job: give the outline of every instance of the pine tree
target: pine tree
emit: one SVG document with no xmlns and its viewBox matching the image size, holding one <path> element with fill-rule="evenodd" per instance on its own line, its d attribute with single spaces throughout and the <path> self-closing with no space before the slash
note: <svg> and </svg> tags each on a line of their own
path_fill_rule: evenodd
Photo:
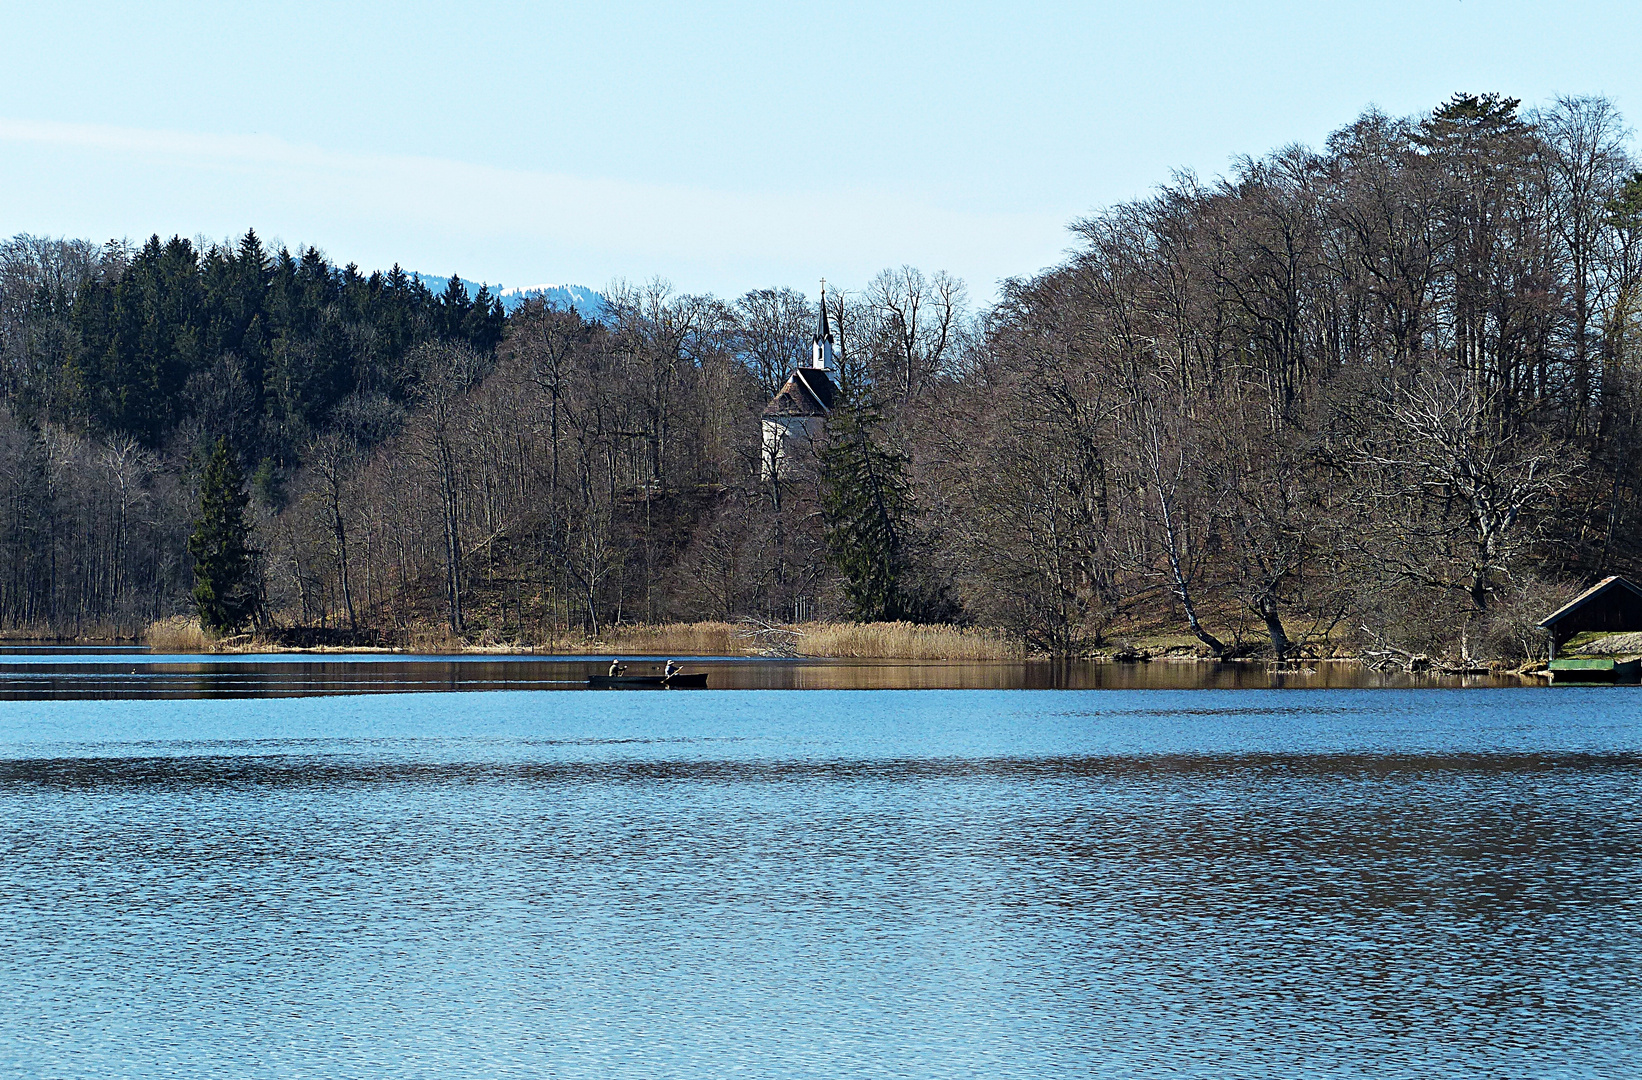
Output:
<svg viewBox="0 0 1642 1080">
<path fill-rule="evenodd" d="M 158 446 L 178 418 L 188 377 L 201 366 L 201 331 L 205 301 L 196 252 L 188 241 L 175 237 L 164 243 L 154 234 L 142 248 L 122 276 L 109 289 L 111 294 L 105 310 L 81 309 L 82 316 L 105 315 L 105 326 L 83 328 L 82 337 L 89 349 L 81 349 L 78 375 L 92 416 L 103 426 L 135 435 L 148 446 Z"/>
<path fill-rule="evenodd" d="M 836 412 L 828 426 L 830 439 L 822 454 L 822 504 L 828 562 L 842 574 L 853 617 L 862 622 L 897 620 L 907 616 L 903 587 L 903 524 L 909 509 L 904 455 L 879 444 L 872 431 L 882 418 L 869 408 L 847 407 Z"/>
<path fill-rule="evenodd" d="M 249 498 L 242 473 L 224 438 L 220 438 L 201 478 L 199 514 L 187 546 L 195 564 L 193 597 L 202 627 L 214 633 L 230 633 L 245 627 L 260 614 L 260 593 L 257 580 L 256 553 L 249 545 L 245 511 Z"/>
<path fill-rule="evenodd" d="M 444 337 L 460 341 L 465 337 L 466 321 L 474 305 L 465 284 L 458 275 L 452 274 L 446 288 L 437 301 L 437 315 Z"/>
</svg>

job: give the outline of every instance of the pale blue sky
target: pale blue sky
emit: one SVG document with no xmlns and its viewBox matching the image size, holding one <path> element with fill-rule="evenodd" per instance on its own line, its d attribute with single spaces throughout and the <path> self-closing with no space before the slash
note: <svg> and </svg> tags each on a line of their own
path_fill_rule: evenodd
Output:
<svg viewBox="0 0 1642 1080">
<path fill-rule="evenodd" d="M 1216 175 L 1234 155 L 1320 140 L 1373 103 L 1392 115 L 1425 111 L 1455 91 L 1500 91 L 1539 105 L 1560 94 L 1606 93 L 1631 120 L 1642 123 L 1642 3 L 1479 0 L 1359 3 L 755 3 L 286 3 L 281 4 L 0 2 L 0 233 L 140 238 L 153 231 L 222 237 L 251 227 L 291 244 L 316 244 L 334 259 L 520 284 L 668 277 L 681 289 L 732 295 L 766 283 L 814 290 L 817 277 L 858 286 L 878 268 L 908 262 L 965 276 L 978 301 L 993 297 L 998 279 L 1032 272 L 1062 256 L 1071 218 L 1143 193 L 1179 167 Z"/>
</svg>

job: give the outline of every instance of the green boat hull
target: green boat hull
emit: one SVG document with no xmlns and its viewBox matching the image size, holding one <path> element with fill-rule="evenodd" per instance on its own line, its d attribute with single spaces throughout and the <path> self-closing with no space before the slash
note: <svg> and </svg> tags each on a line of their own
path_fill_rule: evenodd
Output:
<svg viewBox="0 0 1642 1080">
<path fill-rule="evenodd" d="M 1642 659 L 1626 658 L 1567 658 L 1552 661 L 1547 668 L 1552 684 L 1635 684 L 1642 680 Z"/>
<path fill-rule="evenodd" d="M 593 675 L 588 680 L 588 688 L 593 689 L 685 689 L 706 688 L 708 675 L 704 672 L 678 674 L 668 678 L 661 676 L 621 676 Z"/>
</svg>

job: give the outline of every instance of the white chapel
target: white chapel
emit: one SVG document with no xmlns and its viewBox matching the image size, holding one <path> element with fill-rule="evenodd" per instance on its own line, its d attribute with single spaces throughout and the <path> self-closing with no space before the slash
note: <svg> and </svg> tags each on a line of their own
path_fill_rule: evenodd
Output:
<svg viewBox="0 0 1642 1080">
<path fill-rule="evenodd" d="M 788 463 L 807 450 L 819 436 L 838 394 L 832 375 L 836 369 L 833 336 L 829 328 L 826 303 L 826 289 L 823 281 L 817 328 L 813 339 L 810 365 L 796 369 L 764 409 L 762 415 L 762 477 L 767 480 L 780 476 Z"/>
</svg>

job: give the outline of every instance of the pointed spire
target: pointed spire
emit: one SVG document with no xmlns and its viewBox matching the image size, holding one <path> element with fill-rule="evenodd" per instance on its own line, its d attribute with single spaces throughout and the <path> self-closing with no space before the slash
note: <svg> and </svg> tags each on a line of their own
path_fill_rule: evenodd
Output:
<svg viewBox="0 0 1642 1080">
<path fill-rule="evenodd" d="M 816 336 L 816 341 L 828 341 L 832 340 L 828 323 L 826 307 L 826 286 L 825 279 L 821 278 L 821 296 L 819 310 L 818 326 Z"/>
<path fill-rule="evenodd" d="M 833 366 L 834 352 L 833 337 L 829 329 L 826 306 L 826 285 L 823 277 L 821 284 L 821 297 L 816 334 L 813 339 L 811 368 L 826 370 Z"/>
</svg>

